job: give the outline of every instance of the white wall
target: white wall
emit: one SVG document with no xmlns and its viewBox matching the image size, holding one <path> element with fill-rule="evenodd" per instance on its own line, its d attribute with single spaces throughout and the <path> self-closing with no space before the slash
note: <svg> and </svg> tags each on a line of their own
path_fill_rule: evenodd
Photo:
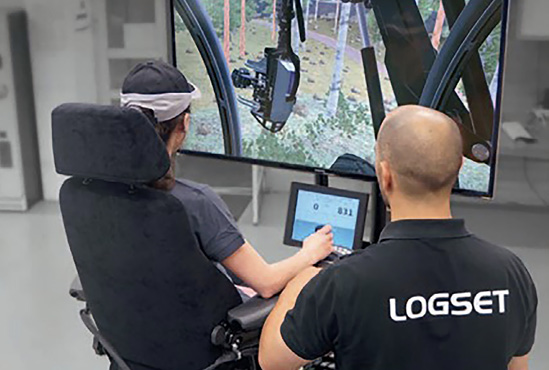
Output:
<svg viewBox="0 0 549 370">
<path fill-rule="evenodd" d="M 25 1 L 23 0 L 1 0 L 0 2 L 0 6 L 3 7 L 8 8 L 15 7 L 19 7 L 23 6 L 21 4 Z"/>
<path fill-rule="evenodd" d="M 549 2 L 545 0 L 521 0 L 520 5 L 517 10 L 517 14 L 519 19 L 519 25 L 520 37 L 531 39 L 549 39 L 549 27 L 547 27 L 547 14 L 549 14 Z"/>
<path fill-rule="evenodd" d="M 10 54 L 10 36 L 8 28 L 6 13 L 0 9 L 0 56 L 2 60 L 2 65 L 0 68 L 0 87 L 8 93 L 0 98 L 0 111 L 2 114 L 0 117 L 0 131 L 5 132 L 13 147 L 19 147 L 20 143 L 17 124 L 16 95 L 10 92 L 15 91 L 12 64 L 12 57 Z M 12 164 L 11 168 L 0 168 L 0 179 L 10 179 L 0 181 L 0 201 L 6 208 L 7 198 L 10 202 L 16 209 L 25 208 L 24 185 L 22 173 L 22 159 L 19 150 L 12 150 Z"/>
<path fill-rule="evenodd" d="M 549 87 L 549 73 L 546 66 L 549 60 L 549 40 L 531 40 L 522 38 L 521 19 L 517 16 L 520 4 L 513 1 L 511 3 L 507 50 L 506 66 L 504 79 L 503 116 L 503 121 L 515 121 L 526 122 L 533 107 L 537 105 L 543 96 L 543 90 Z M 540 28 L 549 30 L 549 26 L 546 21 Z"/>
</svg>

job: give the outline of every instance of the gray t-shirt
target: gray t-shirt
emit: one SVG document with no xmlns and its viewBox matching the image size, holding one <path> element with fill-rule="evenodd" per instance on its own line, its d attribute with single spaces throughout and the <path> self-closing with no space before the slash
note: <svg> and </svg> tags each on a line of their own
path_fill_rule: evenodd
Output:
<svg viewBox="0 0 549 370">
<path fill-rule="evenodd" d="M 187 180 L 176 180 L 176 186 L 169 192 L 174 196 L 180 200 L 188 214 L 192 229 L 201 248 L 208 258 L 215 262 L 221 262 L 225 259 L 230 256 L 243 245 L 245 241 L 237 226 L 235 218 L 230 212 L 226 204 L 209 186 L 197 183 Z"/>
</svg>

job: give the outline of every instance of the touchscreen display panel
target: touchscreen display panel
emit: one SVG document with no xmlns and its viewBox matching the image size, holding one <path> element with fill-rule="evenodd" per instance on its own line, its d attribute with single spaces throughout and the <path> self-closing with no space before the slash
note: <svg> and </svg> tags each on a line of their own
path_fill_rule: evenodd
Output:
<svg viewBox="0 0 549 370">
<path fill-rule="evenodd" d="M 334 245 L 347 248 L 352 250 L 355 237 L 355 232 L 359 210 L 360 200 L 358 199 L 319 193 L 303 190 L 298 191 L 292 235 L 292 240 L 302 241 L 307 237 L 315 232 L 318 228 L 328 224 L 332 226 L 334 237 Z"/>
</svg>

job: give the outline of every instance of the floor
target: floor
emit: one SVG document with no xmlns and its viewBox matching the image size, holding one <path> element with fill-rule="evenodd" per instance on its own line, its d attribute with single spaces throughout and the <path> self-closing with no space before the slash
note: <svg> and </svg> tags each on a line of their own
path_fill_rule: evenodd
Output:
<svg viewBox="0 0 549 370">
<path fill-rule="evenodd" d="M 77 304 L 68 294 L 68 286 L 76 274 L 65 238 L 57 203 L 44 202 L 37 205 L 28 213 L 0 213 L 0 329 L 0 368 L 13 370 L 58 369 L 99 370 L 108 368 L 107 361 L 94 355 L 91 346 L 91 337 L 81 323 L 78 314 L 81 304 Z"/>
<path fill-rule="evenodd" d="M 65 239 L 57 203 L 44 202 L 37 205 L 28 213 L 0 213 L 0 339 L 0 368 L 13 370 L 58 369 L 98 370 L 107 368 L 106 359 L 95 356 L 91 348 L 91 338 L 79 321 L 78 312 L 81 305 L 70 298 L 66 292 L 75 272 Z M 496 209 L 482 214 L 475 205 L 457 205 L 455 214 L 467 219 L 472 230 L 496 242 L 502 239 L 512 242 L 508 246 L 525 261 L 536 281 L 540 300 L 538 337 L 531 361 L 531 370 L 545 370 L 549 361 L 549 353 L 543 350 L 549 347 L 549 236 L 547 212 L 537 212 L 533 209 Z M 270 261 L 275 261 L 294 253 L 295 249 L 282 245 L 282 232 L 287 203 L 287 194 L 266 194 L 263 200 L 260 226 L 253 226 L 251 222 L 251 207 L 243 207 L 248 200 L 241 199 L 237 208 L 244 209 L 239 221 L 242 231 L 247 239 Z"/>
</svg>

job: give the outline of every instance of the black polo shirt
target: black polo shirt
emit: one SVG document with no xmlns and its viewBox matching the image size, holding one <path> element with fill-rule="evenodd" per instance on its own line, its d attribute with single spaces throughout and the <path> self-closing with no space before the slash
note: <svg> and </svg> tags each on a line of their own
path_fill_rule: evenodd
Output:
<svg viewBox="0 0 549 370">
<path fill-rule="evenodd" d="M 467 231 L 462 220 L 406 220 L 390 223 L 383 232 L 379 243 L 355 254 L 324 270 L 303 289 L 293 310 L 289 311 L 281 328 L 282 337 L 291 350 L 301 358 L 312 360 L 333 350 L 338 370 L 374 369 L 379 370 L 428 369 L 439 370 L 490 369 L 504 370 L 512 357 L 525 355 L 530 351 L 534 341 L 537 300 L 534 283 L 521 260 L 508 250 L 493 245 L 476 237 Z"/>
</svg>

